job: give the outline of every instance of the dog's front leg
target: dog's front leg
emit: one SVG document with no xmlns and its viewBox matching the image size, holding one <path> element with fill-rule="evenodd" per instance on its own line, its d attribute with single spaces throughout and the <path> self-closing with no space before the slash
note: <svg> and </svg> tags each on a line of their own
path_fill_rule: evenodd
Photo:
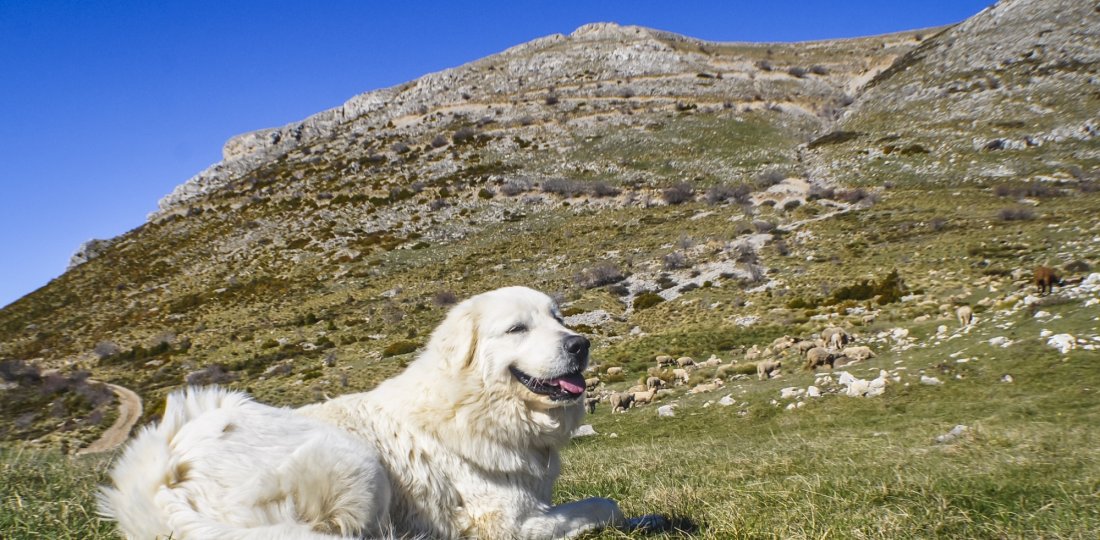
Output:
<svg viewBox="0 0 1100 540">
<path fill-rule="evenodd" d="M 619 526 L 625 523 L 625 519 L 616 502 L 610 499 L 600 498 L 591 498 L 551 507 L 545 507 L 540 511 L 530 516 L 522 522 L 520 538 L 524 540 L 547 540 L 571 538 L 589 530 L 610 526 Z"/>
</svg>

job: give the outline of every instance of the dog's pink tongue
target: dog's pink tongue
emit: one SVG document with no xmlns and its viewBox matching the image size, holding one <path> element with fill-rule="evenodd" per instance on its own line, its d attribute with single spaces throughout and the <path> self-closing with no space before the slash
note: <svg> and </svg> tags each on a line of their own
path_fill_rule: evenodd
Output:
<svg viewBox="0 0 1100 540">
<path fill-rule="evenodd" d="M 557 383 L 561 389 L 571 394 L 582 394 L 585 390 L 585 382 L 583 376 L 579 374 L 574 374 L 552 380 Z"/>
</svg>

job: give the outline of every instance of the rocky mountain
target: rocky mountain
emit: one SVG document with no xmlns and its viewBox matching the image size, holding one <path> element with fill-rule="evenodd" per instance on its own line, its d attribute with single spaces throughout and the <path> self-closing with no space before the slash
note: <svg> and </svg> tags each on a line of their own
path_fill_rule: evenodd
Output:
<svg viewBox="0 0 1100 540">
<path fill-rule="evenodd" d="M 864 38 L 788 44 L 714 43 L 654 30 L 603 23 L 540 39 L 397 87 L 368 92 L 298 123 L 236 136 L 224 146 L 223 160 L 174 189 L 142 227 L 83 251 L 65 275 L 0 311 L 0 357 L 17 373 L 27 364 L 69 372 L 84 370 L 153 399 L 183 384 L 218 382 L 247 388 L 265 400 L 290 404 L 370 386 L 401 368 L 453 300 L 504 284 L 524 284 L 559 294 L 572 323 L 597 338 L 596 361 L 627 364 L 657 352 L 711 355 L 828 320 L 849 325 L 928 316 L 945 302 L 970 301 L 975 279 L 1010 280 L 1023 265 L 1095 261 L 1099 243 L 1079 240 L 1096 232 L 1098 11 L 1080 2 L 1014 0 L 999 3 L 959 25 Z M 22 411 L 27 426 L 49 424 L 49 414 Z M 42 441 L 91 438 L 94 425 L 76 436 L 58 431 Z M 23 426 L 0 434 L 43 432 Z"/>
</svg>

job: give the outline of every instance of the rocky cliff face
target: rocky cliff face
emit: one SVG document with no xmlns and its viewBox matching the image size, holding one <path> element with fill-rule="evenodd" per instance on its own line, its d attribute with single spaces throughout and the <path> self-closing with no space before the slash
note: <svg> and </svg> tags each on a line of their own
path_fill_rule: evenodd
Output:
<svg viewBox="0 0 1100 540">
<path fill-rule="evenodd" d="M 601 115 L 625 122 L 626 110 L 652 111 L 680 106 L 747 109 L 774 108 L 805 117 L 814 128 L 826 122 L 850 101 L 861 85 L 917 44 L 916 33 L 852 40 L 787 45 L 779 44 L 713 43 L 644 28 L 602 23 L 583 26 L 568 36 L 553 34 L 470 64 L 431 74 L 407 84 L 362 94 L 335 108 L 281 128 L 266 129 L 233 137 L 224 147 L 222 160 L 181 185 L 160 201 L 158 211 L 149 217 L 154 220 L 185 210 L 187 205 L 289 152 L 323 140 L 345 140 L 369 133 L 372 137 L 398 137 L 411 142 L 428 137 L 456 122 L 492 121 L 496 130 L 550 123 L 561 110 L 583 107 L 587 117 Z"/>
</svg>

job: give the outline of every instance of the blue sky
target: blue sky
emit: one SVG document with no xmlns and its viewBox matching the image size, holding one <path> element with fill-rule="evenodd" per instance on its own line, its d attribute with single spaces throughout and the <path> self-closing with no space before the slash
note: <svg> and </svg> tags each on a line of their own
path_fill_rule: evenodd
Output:
<svg viewBox="0 0 1100 540">
<path fill-rule="evenodd" d="M 60 276 L 77 245 L 90 238 L 111 238 L 141 225 L 160 197 L 218 159 L 223 141 L 238 133 L 289 123 L 339 104 L 358 93 L 402 83 L 429 72 L 459 65 L 543 35 L 568 32 L 585 23 L 603 21 L 642 25 L 715 41 L 796 41 L 877 34 L 958 22 L 989 6 L 991 0 L 930 0 L 922 2 L 845 1 L 599 1 L 587 0 L 454 2 L 290 1 L 107 1 L 0 0 L 0 307 Z"/>
</svg>

